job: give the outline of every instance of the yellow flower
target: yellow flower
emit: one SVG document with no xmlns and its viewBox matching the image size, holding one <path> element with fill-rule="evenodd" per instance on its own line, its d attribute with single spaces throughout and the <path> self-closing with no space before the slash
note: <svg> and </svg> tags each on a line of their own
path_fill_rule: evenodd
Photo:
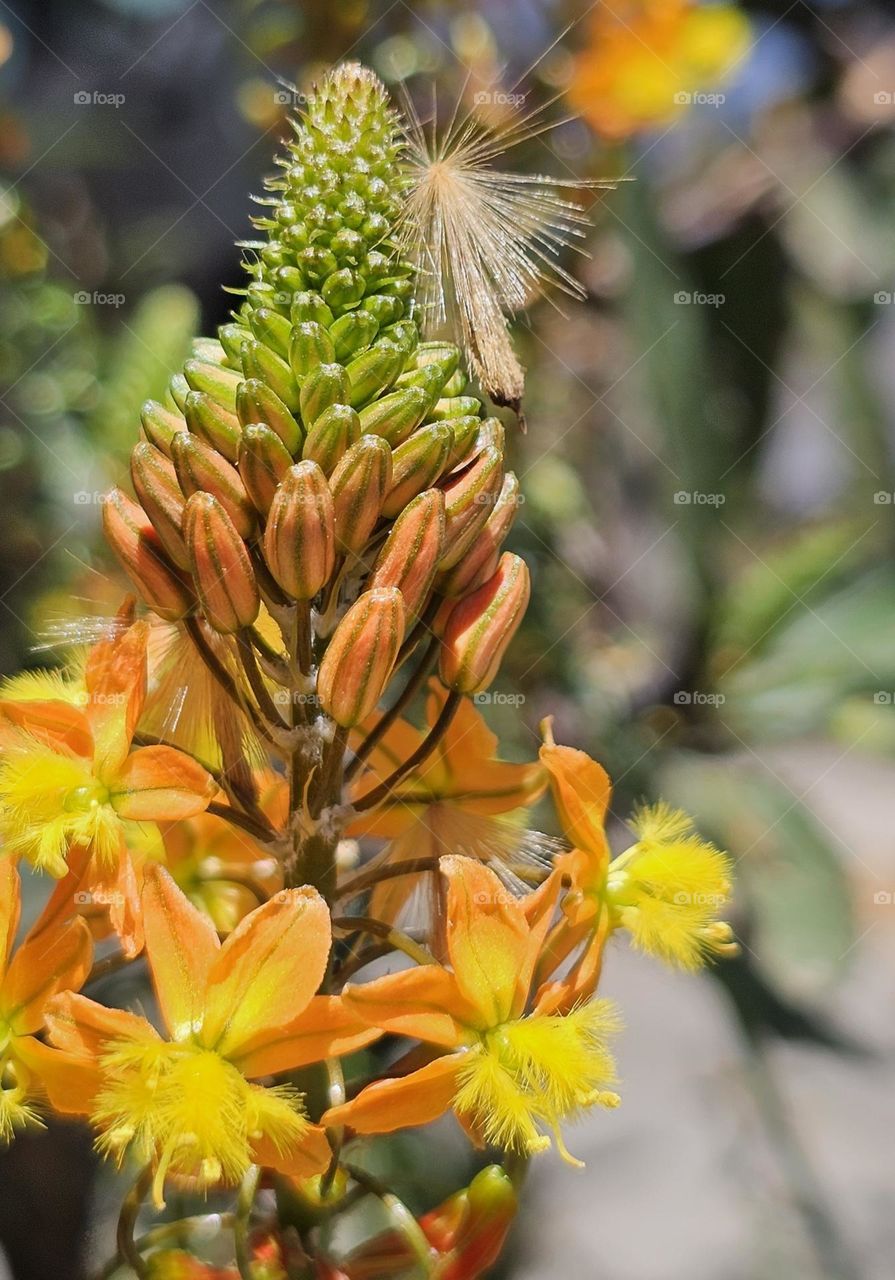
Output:
<svg viewBox="0 0 895 1280">
<path fill-rule="evenodd" d="M 615 0 L 611 5 L 600 3 L 594 9 L 588 46 L 577 60 L 568 95 L 573 106 L 607 139 L 618 140 L 642 130 L 666 124 L 686 109 L 695 94 L 710 91 L 730 73 L 749 47 L 750 25 L 744 13 L 733 5 L 715 4 L 701 5 L 689 0 Z"/>
<path fill-rule="evenodd" d="M 640 809 L 630 824 L 640 839 L 609 865 L 605 895 L 614 919 L 626 929 L 637 947 L 685 970 L 699 969 L 709 955 L 727 953 L 733 945 L 730 927 L 716 918 L 730 898 L 732 867 L 730 858 L 696 835 L 690 817 L 662 803 Z"/>
<path fill-rule="evenodd" d="M 619 1098 L 605 1087 L 615 1079 L 614 1063 L 606 1042 L 618 1024 L 612 1004 L 604 1000 L 581 1004 L 565 1015 L 543 1010 L 532 980 L 561 886 L 558 872 L 525 900 L 512 897 L 495 874 L 475 860 L 454 856 L 441 859 L 447 898 L 447 949 L 451 967 L 423 966 L 344 988 L 343 1001 L 381 1031 L 412 1037 L 449 1051 L 408 1075 L 374 1082 L 349 1103 L 331 1109 L 324 1117 L 324 1124 L 344 1124 L 361 1133 L 380 1133 L 429 1122 L 450 1108 L 479 1139 L 522 1153 L 535 1153 L 551 1145 L 544 1128 L 552 1132 L 563 1157 L 571 1161 L 559 1132 L 560 1123 L 595 1105 L 616 1106 Z"/>
<path fill-rule="evenodd" d="M 378 1035 L 337 998 L 315 995 L 326 971 L 331 943 L 330 916 L 324 900 L 311 888 L 283 891 L 244 918 L 222 946 L 209 919 L 190 904 L 165 870 L 155 865 L 146 871 L 142 903 L 147 956 L 159 1009 L 170 1037 L 164 1040 L 146 1019 L 67 992 L 51 1000 L 46 1020 L 60 1063 L 57 1084 L 50 1089 L 53 1106 L 64 1113 L 89 1115 L 99 1132 L 98 1149 L 120 1161 L 129 1151 L 154 1168 L 154 1198 L 161 1205 L 165 1180 L 171 1176 L 200 1186 L 238 1183 L 253 1162 L 298 1177 L 323 1171 L 331 1154 L 323 1132 L 306 1118 L 301 1095 L 291 1086 L 263 1087 L 254 1080 L 345 1053 L 370 1042 Z"/>
</svg>

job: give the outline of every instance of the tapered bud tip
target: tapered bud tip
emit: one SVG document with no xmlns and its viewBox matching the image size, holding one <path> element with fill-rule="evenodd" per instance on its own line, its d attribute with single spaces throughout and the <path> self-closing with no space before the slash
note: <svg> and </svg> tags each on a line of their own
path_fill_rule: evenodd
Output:
<svg viewBox="0 0 895 1280">
<path fill-rule="evenodd" d="M 502 555 L 496 572 L 486 583 L 460 601 L 453 609 L 446 623 L 440 657 L 440 676 L 446 686 L 464 694 L 473 694 L 487 687 L 496 675 L 504 654 L 522 619 L 530 596 L 530 580 L 527 564 L 518 556 L 508 552 Z"/>
<path fill-rule="evenodd" d="M 143 509 L 119 489 L 114 489 L 106 496 L 102 509 L 103 527 L 106 540 L 145 603 L 162 618 L 169 621 L 179 620 L 191 612 L 195 604 L 190 588 L 167 558 L 157 532 Z"/>
<path fill-rule="evenodd" d="M 404 636 L 406 612 L 401 591 L 394 587 L 380 587 L 366 591 L 348 611 L 336 627 L 319 669 L 317 692 L 324 711 L 342 727 L 352 727 L 365 719 L 375 707 L 390 678 Z"/>
</svg>

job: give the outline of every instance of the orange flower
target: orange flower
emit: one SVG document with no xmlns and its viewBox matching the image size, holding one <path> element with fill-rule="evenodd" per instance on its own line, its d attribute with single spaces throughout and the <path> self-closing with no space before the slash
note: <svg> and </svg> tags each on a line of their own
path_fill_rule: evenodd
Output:
<svg viewBox="0 0 895 1280">
<path fill-rule="evenodd" d="M 222 945 L 210 921 L 188 902 L 164 868 L 148 867 L 142 899 L 147 957 L 161 1016 L 170 1038 L 164 1040 L 144 1017 L 104 1007 L 76 994 L 64 993 L 50 1001 L 48 1024 L 51 1041 L 59 1051 L 59 1066 L 51 1093 L 52 1104 L 62 1112 L 89 1115 L 99 1131 L 98 1148 L 120 1161 L 129 1150 L 155 1168 L 155 1199 L 161 1204 L 164 1181 L 170 1175 L 201 1186 L 238 1182 L 253 1162 L 301 1178 L 323 1170 L 331 1155 L 323 1131 L 305 1118 L 301 1095 L 291 1085 L 264 1087 L 250 1081 L 352 1051 L 377 1035 L 336 997 L 316 995 L 326 969 L 331 943 L 330 915 L 322 898 L 312 888 L 285 890 L 245 917 Z"/>
<path fill-rule="evenodd" d="M 497 758 L 498 741 L 471 700 L 463 699 L 443 738 L 421 766 L 401 779 L 384 804 L 354 818 L 348 834 L 386 838 L 392 842 L 371 866 L 420 858 L 436 858 L 451 853 L 508 863 L 523 862 L 527 855 L 525 826 L 509 815 L 533 804 L 546 788 L 547 774 L 537 762 L 518 764 Z M 366 770 L 352 787 L 351 798 L 355 800 L 382 782 L 419 747 L 425 736 L 406 721 L 397 720 L 371 754 Z M 410 877 L 386 881 L 375 889 L 370 909 L 379 918 L 394 919 L 416 882 Z M 431 730 L 448 695 L 438 681 L 432 680 L 426 710 L 427 725 Z M 376 719 L 362 727 L 368 733 Z"/>
<path fill-rule="evenodd" d="M 551 1144 L 540 1128 L 549 1128 L 566 1156 L 558 1124 L 594 1104 L 615 1105 L 617 1097 L 603 1089 L 614 1077 L 614 1066 L 605 1042 L 616 1023 L 608 1001 L 585 1003 L 563 1017 L 543 1012 L 532 981 L 561 885 L 558 872 L 524 900 L 514 899 L 494 873 L 473 859 L 453 856 L 441 859 L 441 870 L 447 884 L 447 949 L 451 967 L 422 966 L 345 988 L 342 1000 L 368 1022 L 386 1032 L 416 1038 L 448 1052 L 403 1077 L 372 1082 L 352 1101 L 331 1109 L 324 1117 L 324 1124 L 344 1124 L 361 1133 L 379 1133 L 424 1124 L 453 1109 L 474 1134 L 493 1144 L 525 1153 L 540 1151 Z"/>
<path fill-rule="evenodd" d="M 695 94 L 704 93 L 728 75 L 747 51 L 750 32 L 749 19 L 734 5 L 695 3 L 691 0 L 615 0 L 595 6 L 588 45 L 577 60 L 568 95 L 573 106 L 607 139 L 616 140 L 671 121 L 691 103 Z"/>
<path fill-rule="evenodd" d="M 60 990 L 79 988 L 92 968 L 92 944 L 89 931 L 83 920 L 76 920 L 61 929 L 46 929 L 44 919 L 39 919 L 13 955 L 12 949 L 20 915 L 20 882 L 17 870 L 10 861 L 0 862 L 0 1141 L 8 1141 L 15 1129 L 36 1118 L 31 1105 L 42 1098 L 44 1068 L 53 1069 L 54 1055 L 36 1037 L 43 1029 L 46 1004 Z"/>
<path fill-rule="evenodd" d="M 160 853 L 159 834 L 145 824 L 187 818 L 204 810 L 216 792 L 216 783 L 204 768 L 184 753 L 166 746 L 131 747 L 146 695 L 148 623 L 138 621 L 95 645 L 87 660 L 83 695 L 72 700 L 1 700 L 3 761 L 0 765 L 0 829 L 5 837 L 7 852 L 58 878 L 75 873 L 62 896 L 70 905 L 76 892 L 109 907 L 112 922 L 129 952 L 139 949 L 138 884 L 131 855 L 155 841 Z"/>
</svg>

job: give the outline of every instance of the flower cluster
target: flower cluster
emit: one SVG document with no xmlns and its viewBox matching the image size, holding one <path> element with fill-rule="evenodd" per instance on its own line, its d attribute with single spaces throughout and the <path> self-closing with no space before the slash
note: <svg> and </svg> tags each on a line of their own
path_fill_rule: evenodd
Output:
<svg viewBox="0 0 895 1280">
<path fill-rule="evenodd" d="M 65 670 L 11 679 L 0 690 L 0 1138 L 37 1122 L 46 1109 L 87 1120 L 102 1155 L 140 1171 L 119 1223 L 120 1257 L 140 1275 L 225 1275 L 154 1235 L 147 1261 L 132 1234 L 141 1199 L 163 1205 L 168 1190 L 238 1189 L 232 1223 L 237 1274 L 388 1277 L 414 1265 L 440 1280 L 471 1280 L 496 1261 L 515 1209 L 519 1175 L 529 1158 L 553 1145 L 573 1164 L 562 1130 L 584 1113 L 619 1104 L 611 1043 L 620 1019 L 610 1000 L 596 995 L 604 950 L 613 934 L 688 970 L 734 945 L 718 914 L 729 896 L 730 864 L 680 814 L 658 805 L 634 815 L 635 843 L 613 860 L 606 834 L 609 779 L 585 753 L 555 743 L 549 723 L 537 760 L 505 761 L 472 696 L 492 682 L 529 599 L 527 566 L 502 547 L 517 508 L 518 482 L 506 466 L 503 426 L 468 388 L 457 346 L 420 339 L 416 268 L 397 251 L 404 176 L 401 124 L 375 77 L 351 64 L 328 76 L 297 127 L 250 245 L 243 302 L 216 339 L 199 339 L 164 403 L 148 403 L 132 461 L 133 497 L 116 490 L 104 508 L 107 537 L 140 598 L 127 600 L 98 643 Z M 424 1124 L 452 1112 L 473 1144 L 496 1157 L 466 1188 L 418 1219 L 353 1154 L 376 1136 Z M 97 1002 L 95 980 L 140 957 L 148 963 L 157 1019 Z M 345 1251 L 332 1224 L 365 1195 L 380 1199 L 392 1226 Z M 15 952 L 22 867 L 56 880 L 43 912 Z M 550 789 L 562 840 L 529 830 L 530 809 Z M 258 1197 L 275 1187 L 276 1208 Z"/>
</svg>

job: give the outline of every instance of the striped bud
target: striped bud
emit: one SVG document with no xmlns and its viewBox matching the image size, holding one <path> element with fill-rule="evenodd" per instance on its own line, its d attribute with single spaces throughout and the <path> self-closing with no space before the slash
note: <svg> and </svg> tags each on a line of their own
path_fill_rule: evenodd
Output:
<svg viewBox="0 0 895 1280">
<path fill-rule="evenodd" d="M 423 610 L 442 553 L 445 527 L 444 495 L 437 489 L 430 489 L 413 499 L 397 519 L 376 561 L 368 584 L 370 588 L 394 586 L 402 591 L 408 616 L 418 615 Z"/>
<path fill-rule="evenodd" d="M 451 476 L 443 486 L 446 504 L 446 526 L 445 549 L 440 566 L 442 570 L 453 568 L 470 548 L 490 515 L 502 486 L 503 476 L 503 455 L 497 448 L 488 448 L 481 453 L 462 471 Z"/>
<path fill-rule="evenodd" d="M 236 414 L 224 408 L 202 392 L 191 391 L 186 398 L 184 413 L 190 430 L 231 462 L 235 462 L 238 455 L 240 434 L 240 424 Z"/>
<path fill-rule="evenodd" d="M 170 446 L 174 435 L 187 429 L 185 420 L 180 413 L 172 410 L 153 400 L 147 400 L 141 408 L 141 421 L 144 433 L 148 441 L 170 458 Z"/>
<path fill-rule="evenodd" d="M 142 508 L 119 489 L 114 489 L 107 495 L 102 508 L 104 534 L 109 545 L 145 603 L 165 621 L 177 621 L 191 612 L 195 603 L 190 589 L 167 559 L 157 533 Z"/>
<path fill-rule="evenodd" d="M 381 339 L 349 363 L 347 370 L 351 388 L 349 402 L 354 407 L 359 409 L 388 389 L 399 375 L 406 357 L 404 352 L 398 345 L 385 339 Z"/>
<path fill-rule="evenodd" d="M 242 349 L 242 366 L 246 378 L 259 380 L 271 389 L 290 411 L 299 407 L 299 388 L 291 369 L 284 359 L 277 355 L 261 342 L 250 341 L 245 343 Z"/>
<path fill-rule="evenodd" d="M 451 377 L 458 367 L 460 360 L 460 348 L 453 344 L 439 341 L 428 341 L 419 344 L 415 352 L 415 365 L 418 369 L 436 362 L 443 370 L 445 379 Z"/>
<path fill-rule="evenodd" d="M 335 362 L 336 354 L 333 340 L 329 333 L 320 323 L 311 320 L 299 323 L 291 332 L 289 347 L 289 359 L 294 376 L 300 385 L 318 365 Z"/>
<path fill-rule="evenodd" d="M 261 307 L 254 310 L 250 316 L 250 324 L 252 332 L 257 340 L 281 357 L 285 358 L 289 355 L 291 332 L 292 327 L 288 319 L 270 308 Z"/>
<path fill-rule="evenodd" d="M 415 351 L 419 343 L 419 331 L 417 325 L 411 319 L 402 319 L 383 329 L 382 336 L 393 342 L 404 351 L 406 357 L 410 357 Z"/>
<path fill-rule="evenodd" d="M 291 305 L 291 318 L 293 325 L 299 325 L 305 321 L 315 321 L 327 329 L 333 324 L 334 318 L 332 311 L 319 293 L 302 290 L 294 294 Z"/>
<path fill-rule="evenodd" d="M 447 687 L 464 694 L 473 694 L 486 688 L 496 675 L 504 654 L 522 619 L 530 596 L 530 579 L 527 565 L 519 556 L 505 551 L 500 559 L 497 571 L 489 580 L 455 605 L 445 625 L 439 661 L 439 677 Z"/>
<path fill-rule="evenodd" d="M 241 437 L 238 465 L 239 474 L 254 505 L 259 512 L 266 514 L 272 501 L 278 484 L 292 465 L 292 459 L 279 437 L 269 428 L 262 424 L 252 424 L 245 429 Z"/>
<path fill-rule="evenodd" d="M 445 383 L 442 389 L 442 395 L 446 397 L 461 397 L 467 386 L 469 380 L 465 370 L 461 366 L 454 371 Z"/>
<path fill-rule="evenodd" d="M 383 502 L 391 484 L 392 470 L 392 456 L 388 444 L 378 436 L 364 435 L 345 454 L 333 473 L 330 483 L 334 501 L 336 544 L 341 554 L 358 555 L 363 548 L 379 520 Z"/>
<path fill-rule="evenodd" d="M 268 387 L 258 379 L 249 379 L 241 384 L 237 396 L 237 415 L 242 426 L 263 423 L 276 433 L 292 456 L 299 452 L 303 438 L 303 433 L 295 418 L 283 401 Z"/>
<path fill-rule="evenodd" d="M 324 281 L 321 288 L 322 297 L 334 312 L 341 312 L 356 304 L 364 297 L 365 281 L 357 272 L 345 267 L 330 274 Z"/>
<path fill-rule="evenodd" d="M 376 337 L 380 327 L 377 319 L 365 308 L 346 313 L 333 323 L 329 332 L 334 344 L 335 358 L 340 361 L 347 360 L 370 345 Z"/>
<path fill-rule="evenodd" d="M 482 422 L 480 417 L 471 414 L 455 418 L 448 419 L 446 424 L 451 427 L 454 443 L 446 467 L 446 471 L 452 469 L 467 461 L 472 453 L 475 445 Z"/>
<path fill-rule="evenodd" d="M 317 694 L 324 711 L 342 727 L 349 728 L 363 721 L 374 709 L 390 678 L 405 633 L 405 608 L 401 591 L 392 587 L 369 590 L 362 594 L 341 620 L 333 633 L 320 666 L 317 683 Z"/>
<path fill-rule="evenodd" d="M 208 361 L 195 359 L 191 359 L 184 362 L 183 373 L 190 390 L 203 392 L 223 408 L 234 411 L 236 394 L 241 378 L 239 373 Z"/>
<path fill-rule="evenodd" d="M 453 441 L 452 431 L 448 425 L 443 423 L 432 423 L 416 432 L 394 451 L 391 486 L 382 507 L 382 515 L 393 520 L 413 498 L 431 485 L 441 474 L 447 462 Z"/>
<path fill-rule="evenodd" d="M 489 417 L 481 422 L 475 440 L 475 446 L 477 450 L 491 446 L 499 448 L 503 453 L 505 449 L 505 429 L 503 423 L 495 417 Z"/>
<path fill-rule="evenodd" d="M 397 381 L 398 388 L 413 387 L 422 389 L 427 395 L 427 408 L 433 407 L 441 397 L 444 386 L 447 379 L 444 362 L 440 361 L 435 361 L 419 368 L 413 369 L 401 374 Z"/>
<path fill-rule="evenodd" d="M 173 408 L 182 413 L 187 396 L 191 388 L 189 383 L 183 373 L 175 373 L 170 378 L 166 394 L 170 402 L 168 407 Z"/>
<path fill-rule="evenodd" d="M 211 493 L 220 501 L 241 537 L 251 536 L 255 523 L 255 513 L 245 488 L 236 469 L 211 447 L 190 433 L 180 433 L 172 442 L 172 456 L 179 483 L 186 498 L 199 491 Z"/>
<path fill-rule="evenodd" d="M 203 360 L 219 365 L 223 364 L 226 358 L 226 352 L 222 344 L 215 338 L 199 336 L 192 339 L 190 355 L 198 359 Z"/>
<path fill-rule="evenodd" d="M 270 507 L 263 543 L 266 562 L 277 583 L 295 600 L 312 599 L 331 576 L 335 562 L 334 514 L 332 496 L 323 473 L 317 463 L 307 460 L 291 466 L 277 489 Z"/>
<path fill-rule="evenodd" d="M 140 503 L 150 520 L 168 556 L 180 568 L 186 569 L 189 563 L 182 535 L 182 520 L 185 503 L 174 467 L 168 458 L 147 441 L 136 444 L 131 456 L 131 474 L 134 488 Z"/>
<path fill-rule="evenodd" d="M 472 545 L 465 553 L 462 559 L 448 572 L 439 576 L 437 587 L 440 594 L 454 598 L 466 595 L 491 577 L 497 568 L 503 543 L 515 519 L 521 499 L 519 481 L 515 474 L 511 472 L 505 475 L 502 487 L 492 512 Z"/>
<path fill-rule="evenodd" d="M 471 415 L 478 417 L 481 411 L 481 403 L 475 396 L 458 395 L 441 398 L 437 401 L 430 413 L 431 420 L 442 420 Z"/>
<path fill-rule="evenodd" d="M 241 358 L 242 347 L 251 337 L 251 331 L 243 324 L 235 322 L 222 326 L 218 330 L 219 340 L 226 353 L 229 364 L 236 369 L 242 369 Z"/>
<path fill-rule="evenodd" d="M 388 294 L 368 294 L 364 300 L 363 309 L 374 317 L 382 328 L 387 326 L 401 317 L 404 310 L 403 304 L 398 297 Z"/>
<path fill-rule="evenodd" d="M 388 394 L 372 402 L 359 413 L 362 431 L 383 437 L 390 445 L 395 446 L 403 442 L 425 418 L 429 404 L 429 397 L 425 390 L 420 388 L 407 388 Z"/>
<path fill-rule="evenodd" d="M 247 548 L 222 504 L 211 493 L 197 492 L 188 499 L 184 514 L 183 529 L 193 577 L 205 616 L 212 627 L 222 634 L 232 634 L 254 623 L 260 608 L 260 597 Z"/>
<path fill-rule="evenodd" d="M 345 404 L 349 402 L 349 384 L 346 369 L 338 363 L 329 362 L 317 365 L 306 378 L 302 385 L 300 396 L 301 415 L 306 427 L 311 425 L 333 404 Z"/>
<path fill-rule="evenodd" d="M 303 458 L 317 462 L 327 477 L 331 475 L 347 450 L 359 440 L 361 435 L 361 425 L 357 412 L 346 404 L 339 403 L 332 405 L 321 414 L 309 429 L 302 451 Z"/>
</svg>

